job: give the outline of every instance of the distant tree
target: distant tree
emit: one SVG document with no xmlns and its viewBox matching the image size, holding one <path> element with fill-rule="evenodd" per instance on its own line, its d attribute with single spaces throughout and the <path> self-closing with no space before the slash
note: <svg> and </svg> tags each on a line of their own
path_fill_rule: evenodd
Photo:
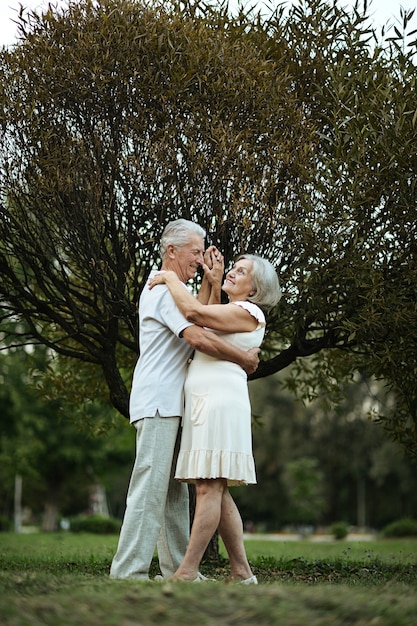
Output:
<svg viewBox="0 0 417 626">
<path fill-rule="evenodd" d="M 326 504 L 324 497 L 323 481 L 324 476 L 317 459 L 310 457 L 302 457 L 288 462 L 285 467 L 283 475 L 283 482 L 290 496 L 290 513 L 293 523 L 300 525 L 315 526 L 325 508 Z"/>
<path fill-rule="evenodd" d="M 251 520 L 257 528 L 275 530 L 302 521 L 295 488 L 288 488 L 292 480 L 294 464 L 305 467 L 305 459 L 314 459 L 322 479 L 313 481 L 312 486 L 317 492 L 319 506 L 310 508 L 314 514 L 308 521 L 304 516 L 304 522 L 327 526 L 342 519 L 358 527 L 382 528 L 385 524 L 402 517 L 417 515 L 417 497 L 416 493 L 417 467 L 403 452 L 398 442 L 393 442 L 384 430 L 373 423 L 374 406 L 386 402 L 383 384 L 359 376 L 340 390 L 343 400 L 336 403 L 329 397 L 318 398 L 304 404 L 295 400 L 285 387 L 286 372 L 249 383 L 255 422 L 253 429 L 253 442 L 258 484 L 244 489 L 236 488 L 234 494 L 245 521 Z"/>
<path fill-rule="evenodd" d="M 249 10 L 229 17 L 226 3 L 113 0 L 79 0 L 60 10 L 50 5 L 43 15 L 21 11 L 19 44 L 0 54 L 0 298 L 5 315 L 25 319 L 28 329 L 15 343 L 43 343 L 61 358 L 77 359 L 96 371 L 90 377 L 97 382 L 90 391 L 83 369 L 68 361 L 64 388 L 88 400 L 99 388 L 108 388 L 112 405 L 127 417 L 130 378 L 137 351 L 137 302 L 147 274 L 157 260 L 157 244 L 166 221 L 181 216 L 198 221 L 209 230 L 208 242 L 223 248 L 227 263 L 245 249 L 265 255 L 276 265 L 284 288 L 284 300 L 269 316 L 263 360 L 255 377 L 264 377 L 295 363 L 303 370 L 303 357 L 309 357 L 306 397 L 363 370 L 385 380 L 397 399 L 393 412 L 379 417 L 412 456 L 417 457 L 417 341 L 416 184 L 417 163 L 415 42 L 408 37 L 410 15 L 401 10 L 402 23 L 385 37 L 379 37 L 357 5 L 351 14 L 335 3 L 311 0 L 279 8 L 266 19 Z"/>
<path fill-rule="evenodd" d="M 0 498 L 1 506 L 0 515 L 11 518 L 13 514 L 14 481 L 17 474 L 23 478 L 23 505 L 31 510 L 35 519 L 39 520 L 44 530 L 57 530 L 59 515 L 71 515 L 88 510 L 91 504 L 91 490 L 98 484 L 103 484 L 114 470 L 127 463 L 130 467 L 134 437 L 124 440 L 121 433 L 122 425 L 110 429 L 111 418 L 102 416 L 107 410 L 97 403 L 89 408 L 91 414 L 87 421 L 92 425 L 95 421 L 95 431 L 89 430 L 85 423 L 81 429 L 58 400 L 48 400 L 36 392 L 31 380 L 32 369 L 44 370 L 47 350 L 42 346 L 38 346 L 33 350 L 28 350 L 23 347 L 9 349 L 0 353 Z M 105 423 L 107 435 L 96 436 L 99 425 Z"/>
</svg>

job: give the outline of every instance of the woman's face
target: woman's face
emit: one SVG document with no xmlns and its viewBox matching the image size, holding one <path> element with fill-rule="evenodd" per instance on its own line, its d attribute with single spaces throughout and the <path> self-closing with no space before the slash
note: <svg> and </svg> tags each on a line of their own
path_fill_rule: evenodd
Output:
<svg viewBox="0 0 417 626">
<path fill-rule="evenodd" d="M 232 269 L 227 272 L 225 281 L 222 287 L 223 291 L 228 295 L 230 301 L 245 300 L 253 293 L 253 288 L 251 274 L 252 274 L 253 262 L 247 259 L 240 259 L 233 265 Z"/>
</svg>

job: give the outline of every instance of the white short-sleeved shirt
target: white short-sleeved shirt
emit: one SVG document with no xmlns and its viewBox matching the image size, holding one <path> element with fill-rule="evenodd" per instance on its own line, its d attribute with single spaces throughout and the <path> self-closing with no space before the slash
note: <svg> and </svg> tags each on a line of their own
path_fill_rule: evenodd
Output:
<svg viewBox="0 0 417 626">
<path fill-rule="evenodd" d="M 191 347 L 180 335 L 183 330 L 192 325 L 179 311 L 166 285 L 159 285 L 149 290 L 146 284 L 142 292 L 139 303 L 139 341 L 140 355 L 134 371 L 130 399 L 130 423 L 134 422 L 145 417 L 152 417 L 158 412 L 163 417 L 182 415 L 183 411 L 183 388 L 188 361 L 192 353 Z"/>
</svg>

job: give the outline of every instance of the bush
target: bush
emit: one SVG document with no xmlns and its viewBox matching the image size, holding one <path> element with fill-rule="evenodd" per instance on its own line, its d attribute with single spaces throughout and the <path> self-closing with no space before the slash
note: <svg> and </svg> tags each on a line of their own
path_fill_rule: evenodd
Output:
<svg viewBox="0 0 417 626">
<path fill-rule="evenodd" d="M 340 540 L 345 539 L 348 534 L 349 528 L 348 524 L 346 522 L 340 521 L 342 522 L 337 522 L 332 525 L 331 528 L 331 532 L 332 534 L 336 540 Z"/>
<path fill-rule="evenodd" d="M 417 537 L 417 520 L 410 518 L 405 518 L 400 520 L 395 521 L 387 525 L 383 530 L 383 536 L 392 538 L 399 537 Z"/>
<path fill-rule="evenodd" d="M 12 531 L 13 527 L 13 522 L 8 518 L 6 516 L 0 515 L 0 532 L 8 532 Z"/>
<path fill-rule="evenodd" d="M 120 521 L 114 518 L 107 517 L 100 515 L 81 515 L 70 519 L 70 531 L 75 533 L 86 532 L 96 534 L 117 534 L 120 530 Z"/>
</svg>

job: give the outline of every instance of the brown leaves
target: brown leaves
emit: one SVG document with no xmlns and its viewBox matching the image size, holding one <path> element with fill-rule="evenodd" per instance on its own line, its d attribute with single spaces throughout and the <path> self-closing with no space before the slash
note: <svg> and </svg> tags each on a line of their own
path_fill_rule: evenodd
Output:
<svg viewBox="0 0 417 626">
<path fill-rule="evenodd" d="M 407 52 L 383 41 L 374 46 L 364 17 L 315 0 L 277 12 L 266 21 L 242 12 L 234 19 L 223 9 L 193 3 L 145 3 L 126 0 L 79 1 L 59 11 L 51 7 L 44 15 L 22 16 L 22 40 L 14 50 L 2 53 L 0 60 L 0 188 L 3 194 L 0 221 L 2 283 L 0 297 L 15 314 L 29 316 L 41 337 L 59 350 L 78 356 L 72 341 L 82 344 L 84 357 L 99 362 L 120 397 L 118 345 L 135 351 L 136 304 L 148 270 L 157 261 L 159 237 L 167 221 L 181 216 L 198 221 L 209 231 L 208 242 L 223 248 L 227 263 L 244 250 L 265 255 L 277 265 L 285 297 L 270 319 L 267 348 L 271 357 L 268 372 L 325 346 L 361 350 L 367 367 L 390 378 L 397 358 L 396 345 L 416 345 L 414 307 L 416 200 L 415 66 Z M 50 340 L 52 312 L 57 334 Z M 408 349 L 407 360 L 415 359 L 415 349 Z"/>
</svg>

